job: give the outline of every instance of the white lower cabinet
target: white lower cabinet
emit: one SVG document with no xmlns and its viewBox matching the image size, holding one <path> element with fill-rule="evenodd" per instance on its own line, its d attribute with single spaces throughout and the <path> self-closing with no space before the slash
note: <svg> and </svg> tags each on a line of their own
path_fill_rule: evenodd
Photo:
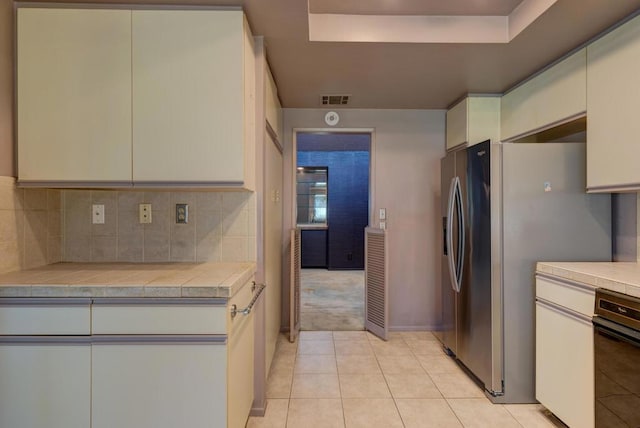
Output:
<svg viewBox="0 0 640 428">
<path fill-rule="evenodd" d="M 559 301 L 567 304 L 566 296 L 573 293 L 577 301 L 584 300 L 590 293 L 593 302 L 593 292 L 583 288 L 544 279 L 537 277 L 536 325 L 536 399 L 570 427 L 581 428 L 594 428 L 594 361 L 592 316 L 593 308 L 592 302 L 588 314 L 577 311 L 580 307 L 560 305 Z"/>
<path fill-rule="evenodd" d="M 226 347 L 224 342 L 180 342 L 180 338 L 147 336 L 128 342 L 121 338 L 115 338 L 101 342 L 94 342 L 92 353 L 92 392 L 91 396 L 92 428 L 133 427 L 173 428 L 178 427 L 226 427 Z"/>
<path fill-rule="evenodd" d="M 239 312 L 232 318 L 230 309 L 234 304 L 240 310 L 249 306 L 255 293 L 250 281 L 242 286 L 231 299 L 119 299 L 115 298 L 95 299 L 92 308 L 92 428 L 130 427 L 141 428 L 169 428 L 178 427 L 201 428 L 243 428 L 246 424 L 253 400 L 254 328 L 253 314 Z"/>
<path fill-rule="evenodd" d="M 91 392 L 91 343 L 87 340 L 83 342 L 70 337 L 16 337 L 0 336 L 0 428 L 86 428 L 90 426 L 91 416 L 90 410 Z"/>
<path fill-rule="evenodd" d="M 249 280 L 230 299 L 220 298 L 132 298 L 56 299 L 0 298 L 0 428 L 245 428 L 253 400 L 254 318 L 250 310 L 256 291 Z M 235 316 L 230 315 L 233 304 L 238 310 Z"/>
</svg>

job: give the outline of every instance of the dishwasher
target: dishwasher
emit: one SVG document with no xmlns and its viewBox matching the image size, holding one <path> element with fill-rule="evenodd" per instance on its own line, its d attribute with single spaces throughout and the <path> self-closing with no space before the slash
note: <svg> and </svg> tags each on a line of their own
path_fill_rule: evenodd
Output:
<svg viewBox="0 0 640 428">
<path fill-rule="evenodd" d="M 595 410 L 596 428 L 640 428 L 640 298 L 602 289 L 596 289 L 595 314 L 593 319 L 594 333 L 595 377 Z"/>
</svg>

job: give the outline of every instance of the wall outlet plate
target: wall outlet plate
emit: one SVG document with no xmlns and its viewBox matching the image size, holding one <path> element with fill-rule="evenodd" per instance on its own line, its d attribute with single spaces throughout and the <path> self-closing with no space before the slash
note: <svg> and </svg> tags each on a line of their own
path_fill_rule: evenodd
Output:
<svg viewBox="0 0 640 428">
<path fill-rule="evenodd" d="M 92 224 L 105 224 L 105 205 L 103 204 L 93 204 L 92 207 Z"/>
<path fill-rule="evenodd" d="M 188 204 L 176 204 L 176 223 L 179 224 L 187 224 L 188 222 Z"/>
<path fill-rule="evenodd" d="M 148 224 L 152 223 L 152 208 L 151 204 L 146 204 L 142 203 L 144 204 L 139 204 L 139 223 L 144 224 Z"/>
</svg>

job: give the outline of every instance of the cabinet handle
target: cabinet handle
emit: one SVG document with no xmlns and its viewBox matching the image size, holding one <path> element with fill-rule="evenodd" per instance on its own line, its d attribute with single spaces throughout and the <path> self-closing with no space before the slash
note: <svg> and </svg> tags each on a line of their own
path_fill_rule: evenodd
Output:
<svg viewBox="0 0 640 428">
<path fill-rule="evenodd" d="M 246 308 L 242 309 L 238 309 L 236 304 L 231 305 L 231 318 L 233 319 L 237 314 L 248 315 L 250 314 L 253 307 L 262 292 L 266 288 L 265 284 L 256 285 L 255 280 L 252 285 L 252 291 L 254 291 L 257 287 L 257 291 L 254 295 L 252 299 Z"/>
</svg>

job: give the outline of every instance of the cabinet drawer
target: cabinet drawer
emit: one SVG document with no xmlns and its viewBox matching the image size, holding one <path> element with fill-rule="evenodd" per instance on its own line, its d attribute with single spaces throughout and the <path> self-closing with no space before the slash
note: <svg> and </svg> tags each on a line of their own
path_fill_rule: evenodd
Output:
<svg viewBox="0 0 640 428">
<path fill-rule="evenodd" d="M 86 299 L 77 300 L 57 299 L 36 299 L 30 298 L 24 299 L 9 298 L 0 300 L 0 335 L 90 335 L 90 301 Z"/>
<path fill-rule="evenodd" d="M 227 308 L 225 299 L 208 299 L 202 302 L 181 302 L 177 300 L 169 301 L 151 301 L 151 299 L 95 299 L 92 311 L 92 334 L 226 334 L 226 328 Z"/>
<path fill-rule="evenodd" d="M 595 291 L 592 287 L 572 282 L 547 278 L 537 275 L 536 278 L 536 297 L 546 300 L 581 314 L 589 317 L 593 316 L 595 301 Z"/>
</svg>

